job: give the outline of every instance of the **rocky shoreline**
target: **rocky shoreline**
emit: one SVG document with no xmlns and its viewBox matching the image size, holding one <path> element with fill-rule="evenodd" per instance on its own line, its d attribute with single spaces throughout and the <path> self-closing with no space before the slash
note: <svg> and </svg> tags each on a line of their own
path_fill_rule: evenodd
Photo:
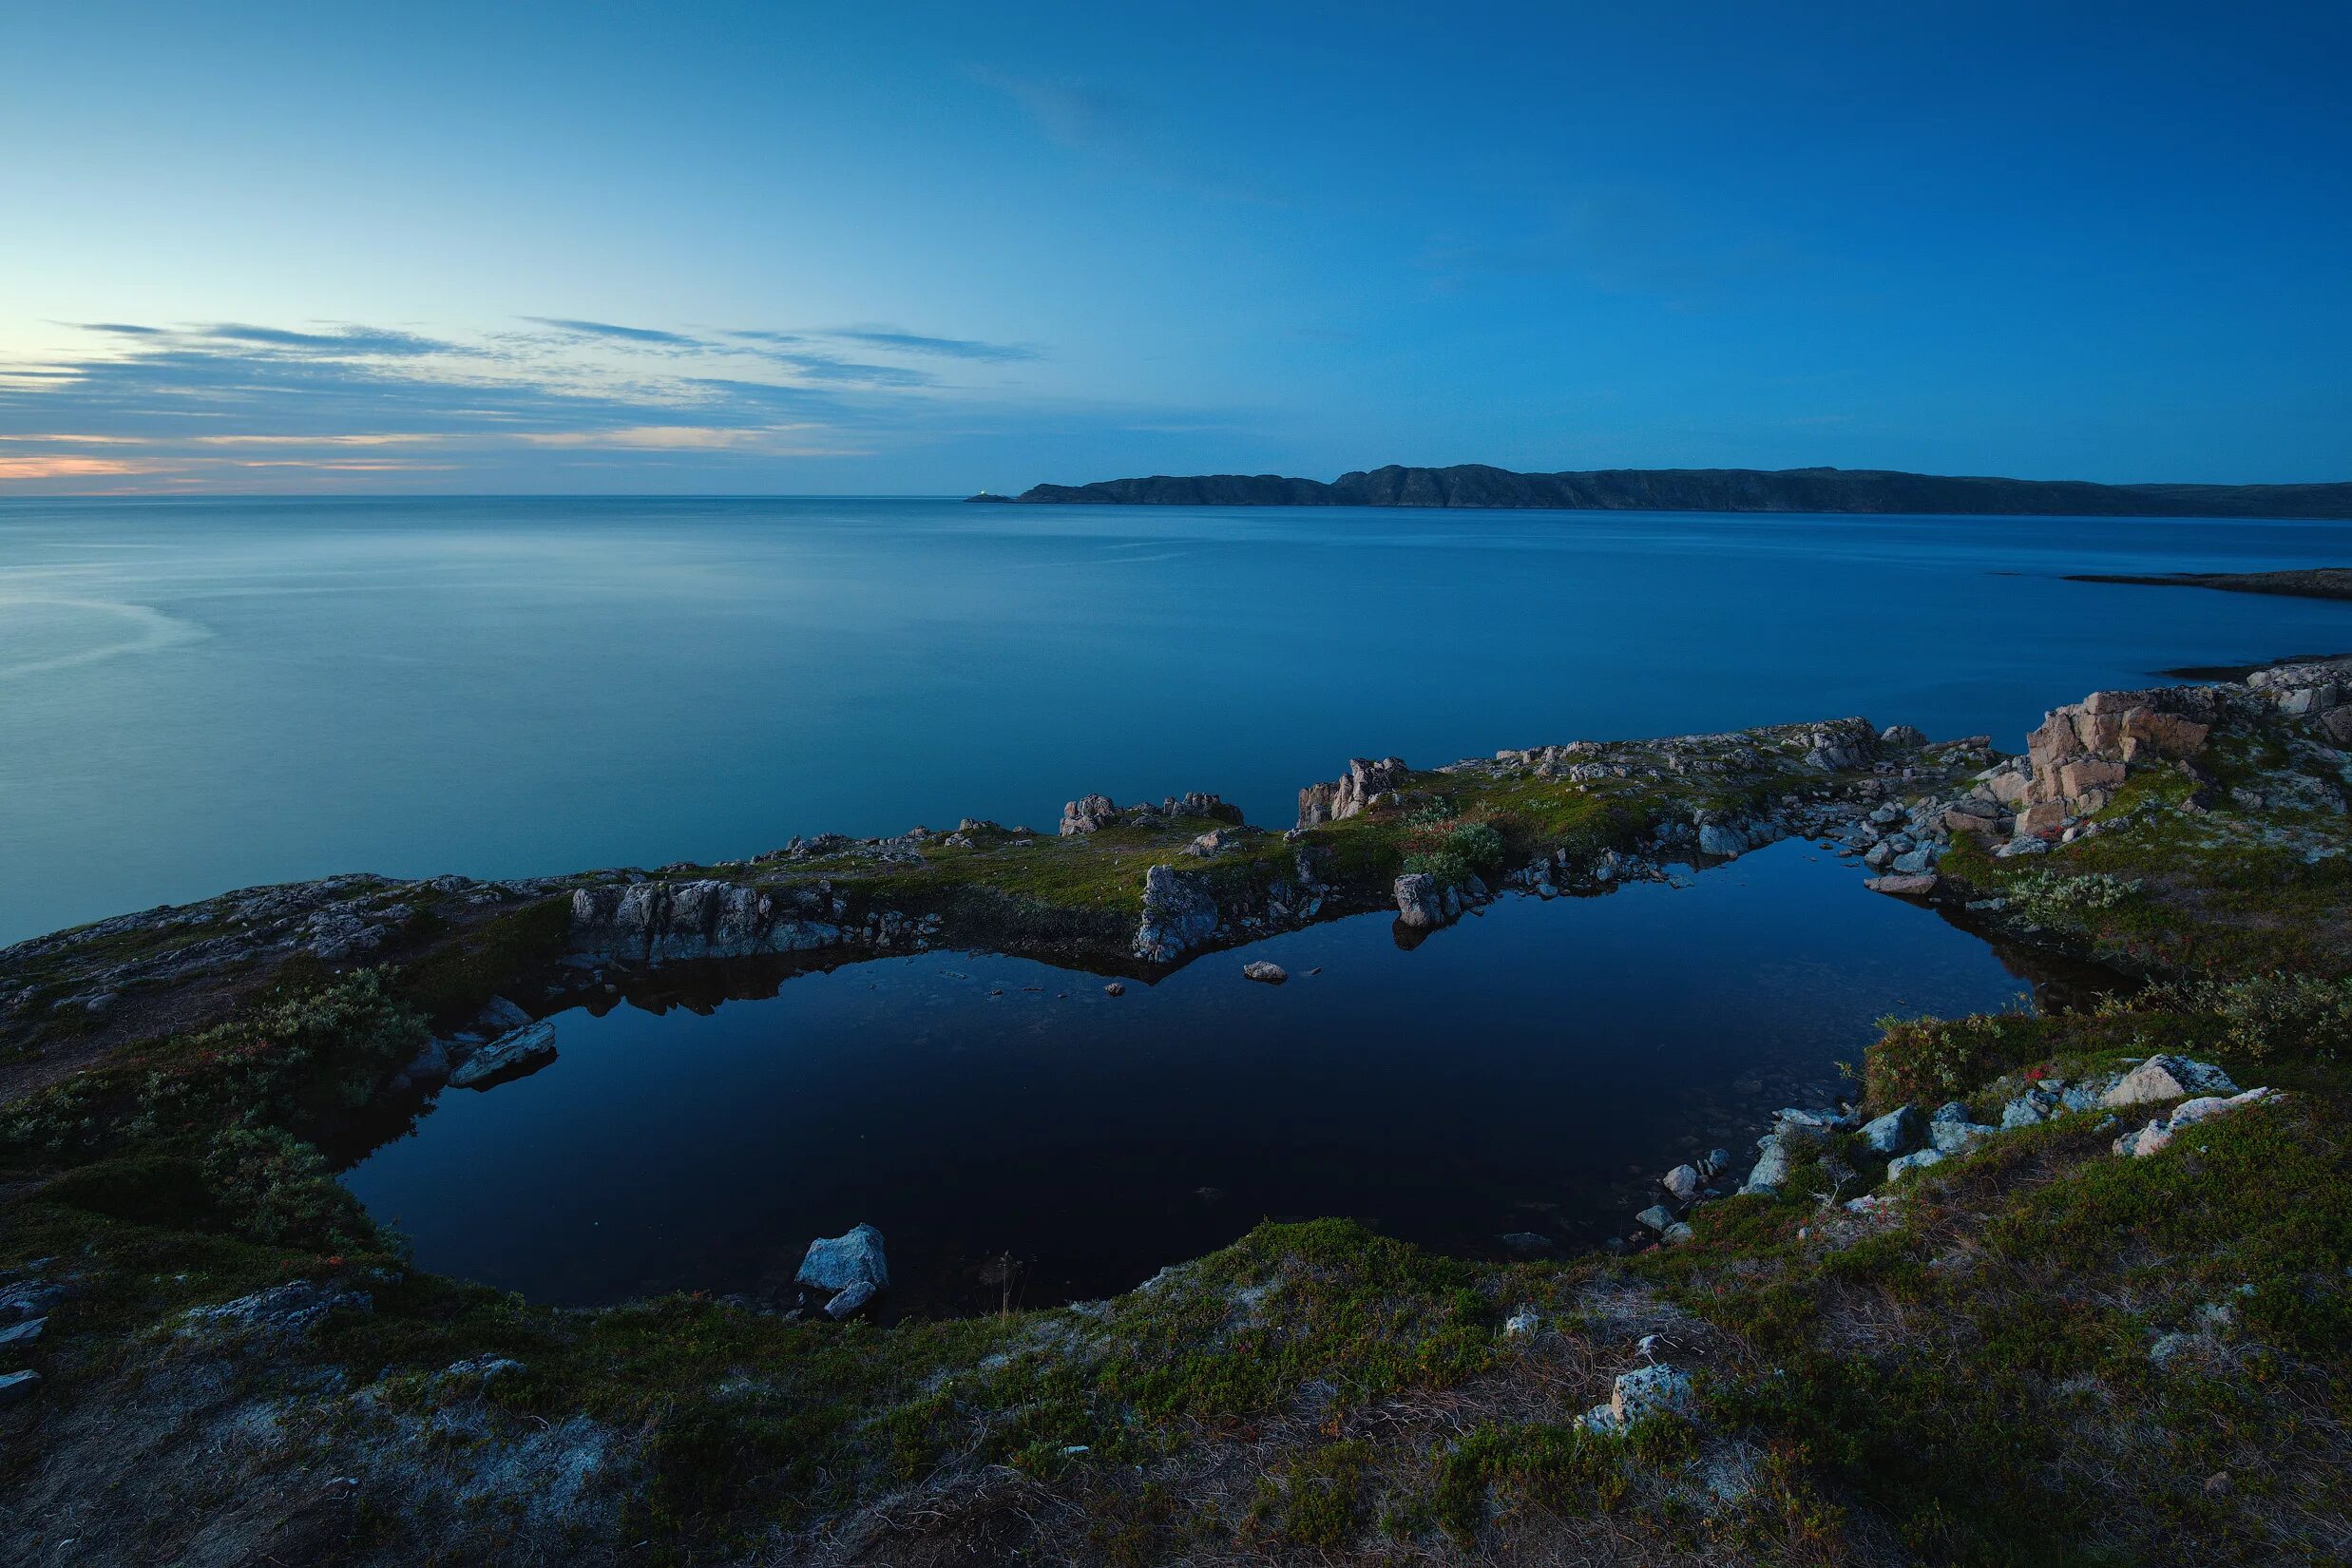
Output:
<svg viewBox="0 0 2352 1568">
<path fill-rule="evenodd" d="M 0 1538 L 29 1560 L 69 1535 L 91 1560 L 641 1559 L 645 1543 L 704 1561 L 1119 1560 L 1126 1539 L 1210 1560 L 1293 1560 L 1300 1549 L 1454 1562 L 1616 1552 L 1625 1518 L 1687 1522 L 1709 1560 L 1774 1561 L 1799 1516 L 1811 1560 L 1881 1560 L 1898 1539 L 1957 1559 L 2017 1560 L 2045 1539 L 2125 1547 L 2146 1560 L 2330 1560 L 2352 1543 L 2342 1279 L 2352 1250 L 2340 1058 L 2352 1044 L 2352 660 L 2266 669 L 2238 683 L 2098 693 L 2046 715 L 2020 755 L 1850 720 L 1666 739 L 1531 747 L 1425 770 L 1368 757 L 1303 791 L 1294 826 L 1259 831 L 1205 794 L 1129 807 L 1080 795 L 1050 834 L 974 821 L 882 839 L 811 838 L 744 862 L 504 882 L 341 877 L 119 918 L 0 953 L 8 1064 L 0 1198 L 0 1425 L 10 1438 Z M 571 1002 L 949 945 L 1061 954 L 1146 981 L 1265 930 L 1373 909 L 1410 946 L 1488 899 L 1587 895 L 1806 833 L 1877 884 L 2030 945 L 2155 978 L 2083 1011 L 1886 1021 L 1853 1100 L 1788 1102 L 1746 1158 L 1711 1147 L 1668 1169 L 1617 1249 L 1500 1263 L 1432 1256 L 1337 1221 L 1269 1226 L 1113 1301 L 970 1319 L 861 1324 L 890 1276 L 871 1228 L 809 1243 L 797 1316 L 687 1297 L 564 1313 L 411 1269 L 305 1140 L 382 1095 L 497 1087 L 558 1049 L 543 1015 Z"/>
</svg>

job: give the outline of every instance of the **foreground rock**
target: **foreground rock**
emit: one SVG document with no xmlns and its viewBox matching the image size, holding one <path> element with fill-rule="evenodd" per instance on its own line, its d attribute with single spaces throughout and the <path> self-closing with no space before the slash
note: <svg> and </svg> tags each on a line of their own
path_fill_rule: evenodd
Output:
<svg viewBox="0 0 2352 1568">
<path fill-rule="evenodd" d="M 820 1239 L 812 1242 L 795 1277 L 797 1284 L 833 1293 L 824 1306 L 829 1317 L 844 1319 L 866 1307 L 877 1293 L 888 1289 L 889 1275 L 882 1233 L 862 1222 L 841 1237 Z"/>
</svg>

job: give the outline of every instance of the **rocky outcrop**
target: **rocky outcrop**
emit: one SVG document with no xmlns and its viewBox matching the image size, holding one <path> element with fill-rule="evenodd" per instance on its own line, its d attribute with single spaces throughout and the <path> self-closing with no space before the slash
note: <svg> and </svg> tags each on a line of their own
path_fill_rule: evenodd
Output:
<svg viewBox="0 0 2352 1568">
<path fill-rule="evenodd" d="M 1190 792 L 1182 795 L 1170 795 L 1157 805 L 1147 802 L 1121 809 L 1104 794 L 1090 794 L 1065 804 L 1059 829 L 1060 837 L 1088 834 L 1112 826 L 1158 828 L 1182 819 L 1211 819 L 1238 826 L 1244 821 L 1241 811 L 1213 793 Z"/>
<path fill-rule="evenodd" d="M 1404 760 L 1393 756 L 1380 759 L 1351 758 L 1347 773 L 1334 782 L 1312 784 L 1299 791 L 1298 829 L 1356 817 L 1376 803 L 1400 804 L 1400 794 L 1410 772 Z"/>
<path fill-rule="evenodd" d="M 1151 867 L 1146 874 L 1142 901 L 1142 916 L 1134 944 L 1135 955 L 1150 963 L 1172 963 L 1214 939 L 1221 922 L 1217 902 L 1201 877 L 1163 865 Z"/>
<path fill-rule="evenodd" d="M 652 881 L 576 889 L 571 902 L 571 947 L 575 953 L 625 964 L 656 964 L 675 960 L 735 958 L 808 951 L 841 943 L 842 902 L 816 889 L 773 890 L 714 879 L 682 882 Z"/>
<path fill-rule="evenodd" d="M 1396 878 L 1392 886 L 1397 923 L 1408 928 L 1419 930 L 1433 929 L 1449 924 L 1460 917 L 1462 908 L 1459 891 L 1444 886 L 1434 877 L 1425 873 L 1406 873 Z"/>
</svg>

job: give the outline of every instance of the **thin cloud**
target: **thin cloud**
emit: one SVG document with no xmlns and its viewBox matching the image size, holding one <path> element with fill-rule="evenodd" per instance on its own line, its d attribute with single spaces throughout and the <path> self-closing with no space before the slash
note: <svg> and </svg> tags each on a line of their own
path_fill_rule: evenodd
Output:
<svg viewBox="0 0 2352 1568">
<path fill-rule="evenodd" d="M 911 354 L 989 362 L 1017 362 L 1037 360 L 1043 356 L 1030 346 L 926 335 L 881 329 L 840 329 L 825 335 L 834 339 Z"/>
<path fill-rule="evenodd" d="M 557 318 L 531 316 L 521 318 L 577 336 L 611 339 L 629 343 L 697 348 L 708 346 L 700 339 L 674 332 L 571 318 Z"/>
</svg>

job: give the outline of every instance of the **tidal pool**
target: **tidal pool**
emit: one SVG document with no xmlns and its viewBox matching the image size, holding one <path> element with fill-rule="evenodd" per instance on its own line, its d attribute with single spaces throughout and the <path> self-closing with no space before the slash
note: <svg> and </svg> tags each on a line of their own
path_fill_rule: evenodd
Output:
<svg viewBox="0 0 2352 1568">
<path fill-rule="evenodd" d="M 888 1236 L 895 1311 L 952 1311 L 1105 1296 L 1230 1241 L 1264 1217 L 1354 1216 L 1388 1233 L 1458 1253 L 1499 1253 L 1505 1233 L 1538 1233 L 1573 1251 L 1628 1232 L 1663 1171 L 1711 1144 L 1733 1148 L 1742 1174 L 1770 1109 L 1829 1098 L 1887 1014 L 2029 1005 L 2036 980 L 1933 911 L 1867 892 L 1855 870 L 1811 843 L 1789 841 L 1716 869 L 1587 899 L 1508 898 L 1406 951 L 1385 914 L 1348 918 L 1206 957 L 1158 982 L 1108 996 L 1102 977 L 1012 958 L 936 951 L 794 975 L 757 999 L 666 1005 L 618 1001 L 556 1014 L 560 1056 L 546 1069 L 485 1092 L 445 1090 L 405 1132 L 360 1158 L 344 1178 L 375 1214 L 411 1237 L 418 1264 L 561 1303 L 594 1304 L 672 1290 L 773 1294 L 787 1288 L 808 1240 L 868 1221 Z M 1280 987 L 1245 980 L 1241 966 L 1265 957 L 1291 973 Z"/>
</svg>

